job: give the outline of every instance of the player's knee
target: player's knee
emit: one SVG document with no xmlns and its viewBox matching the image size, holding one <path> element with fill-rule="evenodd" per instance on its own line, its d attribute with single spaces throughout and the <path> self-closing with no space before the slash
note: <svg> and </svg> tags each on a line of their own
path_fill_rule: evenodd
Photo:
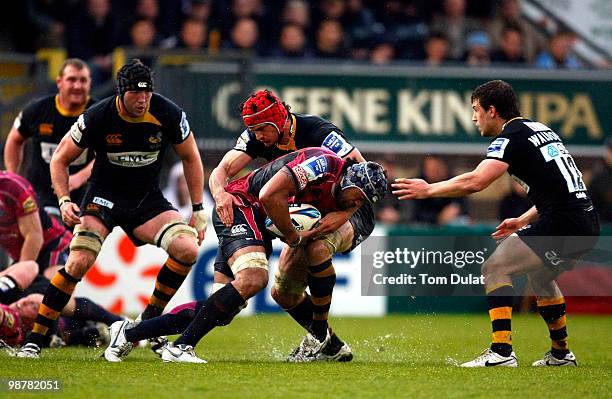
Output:
<svg viewBox="0 0 612 399">
<path fill-rule="evenodd" d="M 274 284 L 272 288 L 272 297 L 283 309 L 288 309 L 296 305 L 302 297 L 306 287 L 306 283 L 305 280 L 299 280 L 279 271 L 275 274 Z"/>
<path fill-rule="evenodd" d="M 198 248 L 197 243 L 192 236 L 183 234 L 176 237 L 169 247 L 168 254 L 180 262 L 186 264 L 192 264 L 196 262 L 198 254 Z"/>
<path fill-rule="evenodd" d="M 242 296 L 246 298 L 249 298 L 255 295 L 266 287 L 268 282 L 268 275 L 267 270 L 260 268 L 247 268 L 240 272 L 237 277 L 235 282 L 235 286 Z"/>
<path fill-rule="evenodd" d="M 67 263 L 65 267 L 66 272 L 71 276 L 77 279 L 82 278 L 93 264 L 95 260 L 94 254 L 89 251 L 79 250 L 74 250 L 70 255 Z"/>
<path fill-rule="evenodd" d="M 275 284 L 271 290 L 271 295 L 274 300 L 281 308 L 285 309 L 289 309 L 297 305 L 302 297 L 303 293 L 297 294 L 293 294 L 286 292 L 281 291 Z"/>
<path fill-rule="evenodd" d="M 308 260 L 312 263 L 317 264 L 324 260 L 331 258 L 333 255 L 327 242 L 323 240 L 316 240 L 309 243 L 306 248 L 306 256 Z"/>
<path fill-rule="evenodd" d="M 499 274 L 503 274 L 505 266 L 504 267 L 504 262 L 499 259 L 499 257 L 492 256 L 484 262 L 481 267 L 481 274 L 486 278 L 494 276 Z"/>
</svg>

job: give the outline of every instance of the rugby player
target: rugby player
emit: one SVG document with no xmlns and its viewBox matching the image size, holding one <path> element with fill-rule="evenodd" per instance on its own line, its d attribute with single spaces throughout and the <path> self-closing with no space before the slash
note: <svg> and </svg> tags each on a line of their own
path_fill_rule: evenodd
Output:
<svg viewBox="0 0 612 399">
<path fill-rule="evenodd" d="M 540 360 L 534 362 L 533 366 L 576 366 L 576 358 L 569 348 L 567 340 L 565 299 L 554 278 L 564 271 L 571 268 L 576 258 L 594 246 L 599 234 L 599 220 L 588 194 L 580 171 L 558 135 L 542 123 L 531 121 L 520 116 L 517 97 L 512 87 L 504 81 L 494 80 L 477 87 L 472 94 L 473 120 L 483 137 L 495 137 L 488 148 L 486 158 L 472 171 L 432 185 L 420 179 L 397 179 L 392 186 L 400 200 L 439 197 L 458 197 L 481 191 L 506 172 L 524 187 L 534 206 L 519 217 L 504 220 L 492 235 L 497 240 L 502 240 L 482 267 L 492 329 L 492 345 L 476 358 L 461 365 L 463 367 L 518 366 L 518 361 L 512 349 L 511 321 L 514 290 L 511 277 L 526 274 L 537 297 L 538 311 L 547 324 L 551 341 L 551 350 Z"/>
<path fill-rule="evenodd" d="M 51 215 L 60 219 L 61 217 L 55 194 L 52 187 L 49 166 L 52 156 L 60 141 L 82 112 L 95 102 L 90 97 L 91 80 L 89 67 L 81 59 L 71 58 L 64 62 L 56 79 L 57 94 L 37 99 L 23 109 L 16 118 L 5 143 L 4 154 L 6 169 L 11 172 L 19 173 L 23 158 L 23 149 L 28 139 L 32 139 L 32 153 L 26 177 L 32 184 L 37 194 L 42 208 Z M 94 154 L 90 151 L 85 151 L 79 158 L 74 160 L 70 166 L 69 188 L 72 198 L 80 202 L 84 194 L 85 184 L 91 172 Z"/>
<path fill-rule="evenodd" d="M 305 356 L 326 341 L 325 350 L 318 356 L 327 360 L 347 361 L 352 359 L 351 348 L 329 329 L 327 320 L 335 281 L 335 274 L 331 261 L 336 252 L 349 252 L 372 233 L 375 222 L 373 207 L 367 202 L 354 214 L 339 210 L 329 214 L 321 223 L 319 231 L 321 236 L 335 231 L 334 242 L 326 240 L 314 240 L 306 244 L 306 248 L 296 249 L 286 246 L 282 250 L 273 288 L 272 295 L 276 302 L 296 320 L 308 332 L 300 344 L 289 356 L 288 361 L 314 359 Z M 292 113 L 290 107 L 268 90 L 260 90 L 250 96 L 241 106 L 241 115 L 246 128 L 239 137 L 233 149 L 227 152 L 218 167 L 212 171 L 209 181 L 211 192 L 216 203 L 216 210 L 222 222 L 229 226 L 233 220 L 233 204 L 239 205 L 239 200 L 224 189 L 228 179 L 232 178 L 253 160 L 259 158 L 270 161 L 296 150 L 311 147 L 322 147 L 331 150 L 343 159 L 364 162 L 364 157 L 347 139 L 341 129 L 330 122 L 317 116 Z M 234 276 L 226 263 L 219 257 L 215 263 L 214 291 L 233 280 Z M 318 254 L 316 257 L 305 257 L 305 251 Z M 309 285 L 312 296 L 305 292 L 305 281 Z M 318 273 L 317 269 L 326 269 L 325 277 Z M 326 342 L 328 329 L 330 333 L 330 341 Z"/>
<path fill-rule="evenodd" d="M 170 256 L 158 273 L 154 291 L 145 310 L 140 317 L 144 319 L 160 315 L 168 302 L 183 282 L 197 258 L 198 246 L 203 239 L 207 221 L 202 204 L 203 190 L 203 169 L 201 159 L 185 113 L 169 99 L 153 92 L 152 72 L 136 58 L 118 70 L 116 94 L 99 102 L 81 115 L 61 141 L 51 160 L 52 183 L 58 198 L 63 221 L 69 225 L 76 225 L 67 264 L 55 274 L 45 296 L 31 334 L 18 353 L 20 357 L 38 358 L 46 336 L 80 280 L 93 264 L 107 235 L 116 226 L 120 226 L 136 245 L 153 244 L 164 249 Z M 182 161 L 193 207 L 193 213 L 189 224 L 184 223 L 181 216 L 163 196 L 159 187 L 160 171 L 164 154 L 170 144 Z M 67 167 L 87 149 L 95 151 L 96 158 L 85 196 L 80 207 L 72 201 L 69 192 Z"/>
<path fill-rule="evenodd" d="M 219 325 L 226 325 L 240 310 L 247 300 L 263 289 L 268 283 L 268 259 L 272 250 L 272 237 L 265 228 L 265 219 L 267 215 L 283 235 L 285 242 L 292 248 L 304 247 L 311 237 L 319 235 L 321 231 L 316 229 L 303 232 L 296 231 L 289 217 L 288 202 L 316 204 L 322 215 L 327 215 L 335 211 L 342 210 L 352 214 L 367 201 L 374 202 L 383 197 L 387 189 L 387 182 L 383 167 L 373 162 L 345 162 L 333 152 L 319 147 L 311 147 L 288 154 L 227 185 L 224 189 L 239 201 L 233 204 L 233 219 L 230 225 L 224 223 L 216 211 L 213 212 L 213 221 L 219 241 L 220 258 L 228 264 L 235 279 L 212 294 L 207 300 L 196 303 L 192 311 L 195 317 L 174 343 L 168 343 L 162 353 L 162 359 L 167 362 L 205 363 L 195 353 L 194 348 L 203 336 Z M 189 312 L 178 315 L 173 314 L 142 322 L 134 326 L 127 322 L 118 323 L 111 327 L 111 344 L 105 352 L 106 360 L 117 362 L 131 350 L 132 340 L 160 333 L 174 333 L 186 323 Z M 328 267 L 313 272 L 325 276 L 330 271 Z M 316 256 L 306 247 L 306 256 Z M 176 330 L 160 331 L 160 326 Z M 323 343 L 329 342 L 329 332 Z"/>
</svg>

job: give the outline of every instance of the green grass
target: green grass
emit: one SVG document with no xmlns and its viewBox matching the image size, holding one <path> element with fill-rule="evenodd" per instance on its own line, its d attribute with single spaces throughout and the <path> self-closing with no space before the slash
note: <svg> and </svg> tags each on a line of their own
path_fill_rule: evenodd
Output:
<svg viewBox="0 0 612 399">
<path fill-rule="evenodd" d="M 580 368 L 533 368 L 529 365 L 546 352 L 549 345 L 545 323 L 536 315 L 519 315 L 513 319 L 514 347 L 520 362 L 519 368 L 462 369 L 453 366 L 452 362 L 470 360 L 488 345 L 490 327 L 487 315 L 433 315 L 391 316 L 383 318 L 346 318 L 333 320 L 334 329 L 353 347 L 355 358 L 351 363 L 288 364 L 283 362 L 284 357 L 301 338 L 301 331 L 284 315 L 237 318 L 230 326 L 216 329 L 200 343 L 197 349 L 199 355 L 210 362 L 204 365 L 164 364 L 150 350 L 136 349 L 120 364 L 110 364 L 98 358 L 103 349 L 67 348 L 44 351 L 41 360 L 16 359 L 0 353 L 0 377 L 31 378 L 60 378 L 64 384 L 64 391 L 58 394 L 23 393 L 12 397 L 61 397 L 88 398 L 101 397 L 112 399 L 125 397 L 152 398 L 220 398 L 369 397 L 373 398 L 390 397 L 574 397 L 612 397 L 612 353 L 609 348 L 612 335 L 612 317 L 571 316 L 569 320 L 570 346 L 577 356 Z"/>
</svg>

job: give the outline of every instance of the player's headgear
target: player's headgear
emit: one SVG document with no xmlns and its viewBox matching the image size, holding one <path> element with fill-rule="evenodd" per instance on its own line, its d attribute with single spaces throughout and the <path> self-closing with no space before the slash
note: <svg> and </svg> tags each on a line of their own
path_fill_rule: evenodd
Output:
<svg viewBox="0 0 612 399">
<path fill-rule="evenodd" d="M 147 91 L 151 92 L 154 90 L 152 74 L 151 70 L 138 59 L 134 58 L 128 63 L 122 66 L 117 73 L 116 92 L 118 95 L 123 96 L 128 91 Z"/>
<path fill-rule="evenodd" d="M 244 124 L 248 128 L 254 128 L 265 124 L 269 124 L 275 127 L 281 137 L 283 134 L 283 130 L 286 122 L 289 116 L 288 110 L 281 100 L 267 89 L 258 91 L 249 97 L 242 106 L 242 116 Z"/>
<path fill-rule="evenodd" d="M 381 200 L 386 194 L 388 187 L 386 172 L 380 164 L 368 161 L 351 165 L 345 172 L 340 182 L 340 189 L 343 190 L 351 187 L 355 187 L 361 190 L 370 203 L 375 203 Z"/>
</svg>

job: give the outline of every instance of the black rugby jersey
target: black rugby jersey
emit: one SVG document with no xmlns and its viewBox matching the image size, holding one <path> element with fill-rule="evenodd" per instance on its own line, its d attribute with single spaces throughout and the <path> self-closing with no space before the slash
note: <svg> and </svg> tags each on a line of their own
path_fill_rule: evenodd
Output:
<svg viewBox="0 0 612 399">
<path fill-rule="evenodd" d="M 544 214 L 554 210 L 575 209 L 585 209 L 591 205 L 586 186 L 582 179 L 582 175 L 571 156 L 564 146 L 560 137 L 547 126 L 539 122 L 535 122 L 522 118 L 516 118 L 507 123 L 499 136 L 494 139 L 488 148 L 486 158 L 500 160 L 509 164 L 508 171 L 513 179 L 523 186 L 539 213 Z"/>
<path fill-rule="evenodd" d="M 90 98 L 81 109 L 71 112 L 61 107 L 57 95 L 51 95 L 34 101 L 23 109 L 15 120 L 14 127 L 23 137 L 32 139 L 32 152 L 31 162 L 26 173 L 26 177 L 31 183 L 40 199 L 42 206 L 57 205 L 57 199 L 52 188 L 49 165 L 51 158 L 61 140 L 83 111 L 95 102 Z M 94 156 L 93 152 L 87 150 L 69 166 L 69 173 L 74 174 L 86 166 Z M 82 198 L 85 186 L 72 192 L 71 196 L 76 200 Z"/>
<path fill-rule="evenodd" d="M 243 132 L 238 139 L 233 149 L 244 152 L 253 158 L 263 158 L 269 161 L 297 150 L 310 147 L 324 147 L 334 152 L 342 158 L 349 154 L 355 148 L 349 142 L 342 131 L 332 123 L 320 117 L 311 115 L 295 114 L 291 113 L 290 116 L 293 120 L 289 141 L 286 145 L 276 144 L 267 148 L 262 142 L 257 140 L 255 134 L 248 129 Z"/>
<path fill-rule="evenodd" d="M 112 192 L 130 198 L 142 198 L 149 191 L 159 188 L 159 179 L 162 160 L 168 145 L 182 143 L 189 137 L 190 129 L 185 112 L 170 100 L 155 92 L 151 98 L 149 108 L 143 117 L 133 118 L 119 114 L 119 97 L 112 96 L 100 101 L 84 113 L 71 128 L 70 133 L 75 144 L 81 148 L 88 148 L 97 152 L 90 183 Z"/>
</svg>

